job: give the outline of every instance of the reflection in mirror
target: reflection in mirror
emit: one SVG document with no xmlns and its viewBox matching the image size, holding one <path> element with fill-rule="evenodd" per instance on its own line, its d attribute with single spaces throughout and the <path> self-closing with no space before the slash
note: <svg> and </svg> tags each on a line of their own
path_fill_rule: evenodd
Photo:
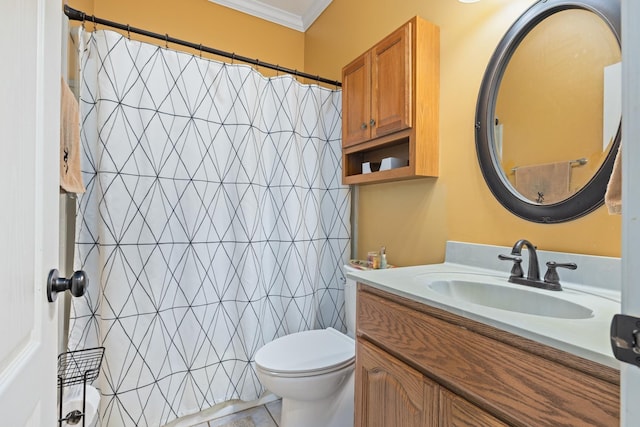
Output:
<svg viewBox="0 0 640 427">
<path fill-rule="evenodd" d="M 569 9 L 550 15 L 535 26 L 520 43 L 509 60 L 498 90 L 495 112 L 495 146 L 504 174 L 514 190 L 532 202 L 539 204 L 552 204 L 567 198 L 581 189 L 591 179 L 601 166 L 613 143 L 620 121 L 620 50 L 617 39 L 607 24 L 597 14 L 581 9 Z"/>
<path fill-rule="evenodd" d="M 493 195 L 510 212 L 526 220 L 543 223 L 556 223 L 576 219 L 603 205 L 604 196 L 620 141 L 620 0 L 545 0 L 536 2 L 514 22 L 496 48 L 486 69 L 480 89 L 476 111 L 476 148 L 481 171 Z"/>
</svg>

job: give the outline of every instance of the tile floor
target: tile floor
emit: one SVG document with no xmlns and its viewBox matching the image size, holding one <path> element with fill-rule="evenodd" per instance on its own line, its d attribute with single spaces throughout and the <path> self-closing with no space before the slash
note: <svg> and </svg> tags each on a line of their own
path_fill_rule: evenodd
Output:
<svg viewBox="0 0 640 427">
<path fill-rule="evenodd" d="M 218 418 L 213 419 L 209 421 L 198 424 L 192 427 L 278 427 L 280 419 L 281 401 L 277 400 L 267 404 Z"/>
</svg>

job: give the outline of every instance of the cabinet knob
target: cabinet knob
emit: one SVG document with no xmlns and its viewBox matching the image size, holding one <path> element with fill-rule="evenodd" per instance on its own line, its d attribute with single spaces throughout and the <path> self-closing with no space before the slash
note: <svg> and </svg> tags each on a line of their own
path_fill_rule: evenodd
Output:
<svg viewBox="0 0 640 427">
<path fill-rule="evenodd" d="M 367 124 L 363 122 L 361 125 L 361 129 L 363 129 L 363 130 L 367 128 Z"/>
<path fill-rule="evenodd" d="M 375 126 L 375 119 L 371 118 L 373 119 L 370 119 L 370 125 L 371 127 Z"/>
</svg>

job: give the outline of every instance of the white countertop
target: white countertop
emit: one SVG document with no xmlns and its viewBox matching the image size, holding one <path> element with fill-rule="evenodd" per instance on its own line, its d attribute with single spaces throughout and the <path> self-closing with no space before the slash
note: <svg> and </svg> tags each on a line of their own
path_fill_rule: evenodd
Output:
<svg viewBox="0 0 640 427">
<path fill-rule="evenodd" d="M 456 262 L 445 261 L 441 264 L 394 268 L 379 270 L 347 271 L 347 277 L 378 289 L 422 303 L 445 310 L 454 314 L 486 324 L 547 345 L 616 369 L 620 368 L 619 361 L 613 356 L 609 336 L 611 320 L 615 314 L 620 313 L 620 294 L 610 280 L 604 287 L 597 287 L 592 283 L 587 285 L 574 283 L 562 280 L 564 270 L 559 270 L 563 291 L 552 291 L 528 287 L 507 282 L 511 263 L 501 263 L 505 271 L 481 268 Z M 453 276 L 460 273 L 478 279 L 507 286 L 527 289 L 531 292 L 550 293 L 555 297 L 588 307 L 594 312 L 592 317 L 581 319 L 569 319 L 543 316 L 510 311 L 467 302 L 439 293 L 429 287 L 426 282 L 432 277 L 446 278 L 449 273 Z M 577 256 L 580 260 L 589 265 L 584 268 L 592 280 L 595 273 L 588 271 L 598 265 L 599 257 Z M 506 253 L 507 248 L 479 245 L 484 252 Z M 598 271 L 615 268 L 617 259 L 604 259 L 604 263 Z M 562 254 L 562 259 L 554 258 L 559 262 L 572 261 L 574 257 L 570 254 Z M 448 242 L 447 257 L 459 261 L 456 255 L 449 254 L 451 248 Z M 541 261 L 541 277 L 547 269 Z M 462 245 L 466 251 L 468 246 L 453 241 L 454 245 Z M 523 259 L 528 256 L 523 251 Z M 524 264 L 525 276 L 527 270 Z"/>
</svg>

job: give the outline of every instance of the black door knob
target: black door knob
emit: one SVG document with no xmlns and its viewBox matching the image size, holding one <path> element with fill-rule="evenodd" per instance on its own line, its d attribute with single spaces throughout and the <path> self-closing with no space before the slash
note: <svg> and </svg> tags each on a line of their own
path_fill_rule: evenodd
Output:
<svg viewBox="0 0 640 427">
<path fill-rule="evenodd" d="M 57 293 L 69 290 L 74 297 L 79 297 L 83 295 L 89 283 L 88 277 L 85 272 L 81 270 L 75 271 L 69 279 L 59 277 L 59 273 L 57 269 L 52 269 L 48 275 L 47 284 L 47 297 L 49 302 L 54 302 L 57 297 Z"/>
</svg>

